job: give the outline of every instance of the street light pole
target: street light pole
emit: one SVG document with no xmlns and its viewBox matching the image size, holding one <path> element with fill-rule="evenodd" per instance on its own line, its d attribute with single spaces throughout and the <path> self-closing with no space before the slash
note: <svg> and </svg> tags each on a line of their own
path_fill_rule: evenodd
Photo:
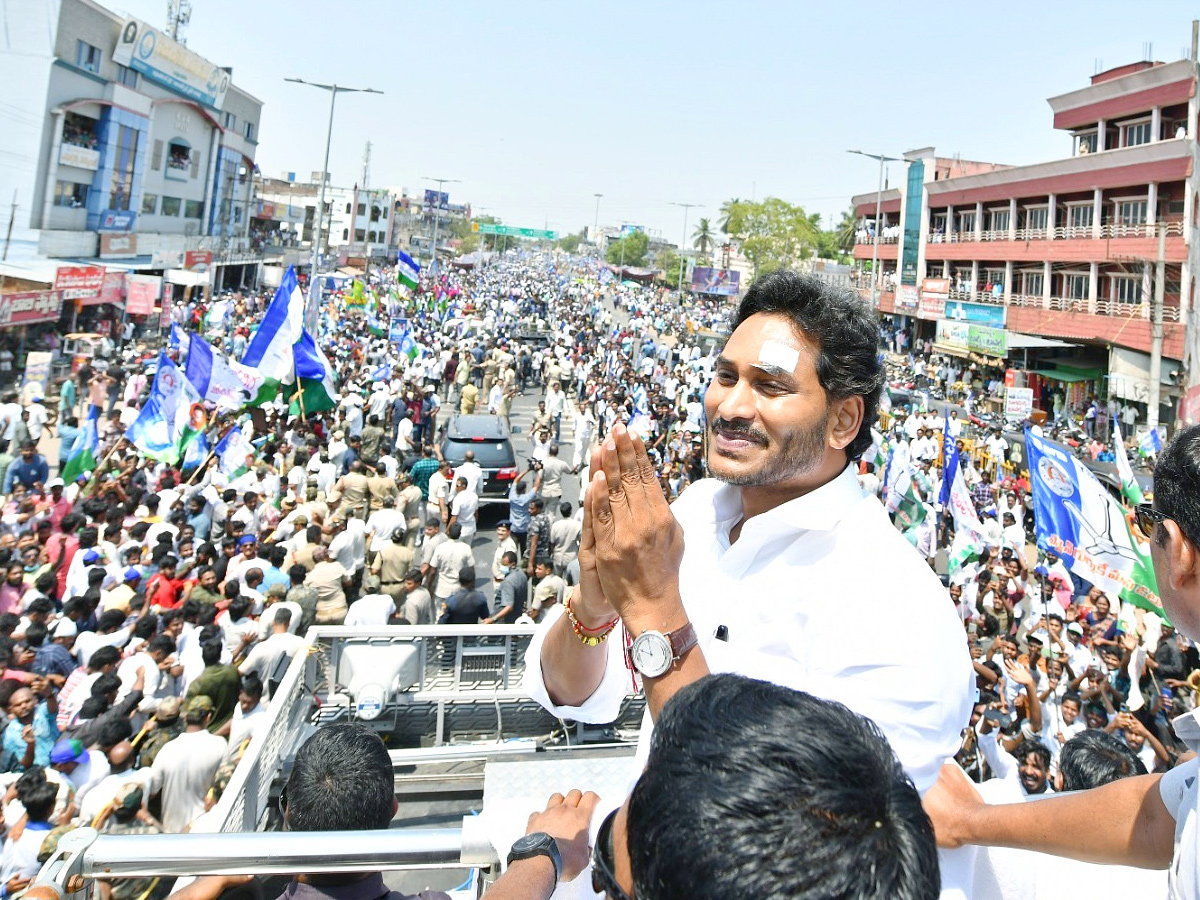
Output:
<svg viewBox="0 0 1200 900">
<path fill-rule="evenodd" d="M 879 160 L 879 178 L 878 182 L 872 264 L 872 304 L 875 309 L 879 307 L 878 255 L 881 230 L 881 211 L 884 174 L 884 164 L 889 161 L 903 161 L 900 159 L 878 154 L 872 154 L 857 150 L 850 150 L 846 152 Z"/>
<path fill-rule="evenodd" d="M 353 93 L 357 92 L 379 94 L 384 92 L 372 88 L 360 89 L 331 84 L 313 83 L 300 78 L 284 78 L 288 82 L 308 85 L 330 92 L 330 106 L 327 130 L 327 136 L 316 217 L 316 229 L 313 241 L 308 301 L 305 312 L 305 326 L 316 337 L 318 323 L 319 293 L 317 286 L 317 277 L 324 220 L 325 192 L 328 171 L 335 103 L 338 92 Z"/>
<path fill-rule="evenodd" d="M 685 260 L 687 233 L 687 221 L 690 208 L 698 207 L 703 208 L 702 204 L 672 202 L 670 205 L 684 208 L 683 233 L 683 238 L 681 242 L 680 267 L 677 289 L 681 296 L 682 292 L 682 280 L 685 267 Z"/>
<path fill-rule="evenodd" d="M 595 193 L 594 196 L 596 199 L 596 207 L 593 231 L 591 238 L 591 243 L 598 245 L 597 239 L 598 229 L 598 217 L 600 205 L 600 200 L 604 195 L 601 193 Z"/>
<path fill-rule="evenodd" d="M 435 203 L 434 214 L 434 226 L 432 240 L 430 267 L 431 275 L 434 271 L 436 266 L 437 245 L 437 241 L 440 218 L 440 210 Z M 440 203 L 443 185 L 447 183 L 461 183 L 456 179 L 449 179 L 424 177 L 423 180 L 431 181 L 438 184 L 437 203 Z"/>
</svg>

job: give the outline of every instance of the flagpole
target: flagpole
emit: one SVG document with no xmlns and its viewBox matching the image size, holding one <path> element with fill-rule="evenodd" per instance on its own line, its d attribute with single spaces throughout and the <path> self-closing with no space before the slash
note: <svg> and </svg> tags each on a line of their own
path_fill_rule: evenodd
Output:
<svg viewBox="0 0 1200 900">
<path fill-rule="evenodd" d="M 187 481 L 186 484 L 189 485 L 193 484 L 200 473 L 204 472 L 216 454 L 215 448 L 210 450 L 206 457 L 202 460 L 201 464 L 197 467 Z"/>
<path fill-rule="evenodd" d="M 106 453 L 94 471 L 91 478 L 82 493 L 86 494 L 92 492 L 101 471 L 118 448 L 120 448 L 125 441 L 125 437 L 121 436 Z"/>
<path fill-rule="evenodd" d="M 297 395 L 298 397 L 298 403 L 302 420 L 307 421 L 307 416 L 305 408 L 302 383 Z M 300 381 L 298 377 L 296 381 Z"/>
</svg>

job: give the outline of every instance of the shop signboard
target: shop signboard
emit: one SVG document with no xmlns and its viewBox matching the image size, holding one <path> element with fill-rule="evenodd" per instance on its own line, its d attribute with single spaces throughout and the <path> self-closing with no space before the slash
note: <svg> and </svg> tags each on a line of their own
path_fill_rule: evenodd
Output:
<svg viewBox="0 0 1200 900">
<path fill-rule="evenodd" d="M 59 164 L 94 171 L 99 168 L 100 160 L 100 154 L 98 150 L 63 142 L 60 147 Z"/>
<path fill-rule="evenodd" d="M 1005 325 L 1005 307 L 1001 305 L 981 304 L 958 300 L 947 300 L 945 304 L 945 318 L 969 322 L 973 322 L 1002 329 Z"/>
<path fill-rule="evenodd" d="M 918 309 L 918 318 L 935 321 L 945 316 L 945 307 L 949 292 L 949 280 L 942 278 L 925 278 L 922 283 Z"/>
<path fill-rule="evenodd" d="M 1004 414 L 1006 419 L 1023 420 L 1032 415 L 1033 407 L 1033 388 L 1025 388 L 1007 387 L 1005 394 L 1005 409 Z"/>
<path fill-rule="evenodd" d="M 198 272 L 208 272 L 212 265 L 213 254 L 211 250 L 188 250 L 184 256 L 184 263 L 183 268 L 189 271 Z"/>
<path fill-rule="evenodd" d="M 93 306 L 105 304 L 124 306 L 126 287 L 126 272 L 106 272 L 101 289 L 97 295 L 86 298 L 82 298 L 77 301 L 79 307 Z"/>
<path fill-rule="evenodd" d="M 128 258 L 137 256 L 138 250 L 138 235 L 131 233 L 101 233 L 99 258 Z"/>
<path fill-rule="evenodd" d="M 910 285 L 901 285 L 896 288 L 895 299 L 896 310 L 916 311 L 919 306 L 919 292 L 916 286 Z"/>
<path fill-rule="evenodd" d="M 57 268 L 53 291 L 60 292 L 62 300 L 72 300 L 93 297 L 99 293 L 104 283 L 105 270 L 104 266 L 65 266 Z"/>
<path fill-rule="evenodd" d="M 181 250 L 153 250 L 151 256 L 151 263 L 150 268 L 155 269 L 181 268 L 184 264 L 184 252 Z"/>
<path fill-rule="evenodd" d="M 126 312 L 131 315 L 150 315 L 153 311 L 161 292 L 162 278 L 157 276 L 137 275 L 129 275 L 127 287 Z"/>
<path fill-rule="evenodd" d="M 117 210 L 109 209 L 101 212 L 97 226 L 97 230 L 101 232 L 128 232 L 133 230 L 136 220 L 136 213 L 128 210 Z"/>
<path fill-rule="evenodd" d="M 977 353 L 991 357 L 1004 358 L 1007 354 L 1007 332 L 1003 329 L 946 319 L 937 321 L 936 332 L 936 342 L 950 348 Z"/>
<path fill-rule="evenodd" d="M 123 26 L 112 57 L 114 62 L 138 71 L 147 79 L 158 83 L 192 100 L 216 109 L 221 109 L 230 83 L 229 73 L 188 49 L 159 30 L 139 19 L 129 17 Z"/>
<path fill-rule="evenodd" d="M 48 290 L 0 294 L 0 327 L 7 327 L 57 321 L 60 316 L 64 299 L 63 292 L 59 290 Z"/>
<path fill-rule="evenodd" d="M 692 271 L 691 282 L 691 289 L 693 293 L 697 293 L 727 296 L 735 296 L 739 293 L 740 281 L 740 274 L 737 270 L 700 266 L 695 266 Z"/>
<path fill-rule="evenodd" d="M 22 397 L 35 395 L 44 397 L 50 388 L 52 353 L 47 351 L 31 351 L 26 354 L 26 359 L 22 385 Z"/>
</svg>

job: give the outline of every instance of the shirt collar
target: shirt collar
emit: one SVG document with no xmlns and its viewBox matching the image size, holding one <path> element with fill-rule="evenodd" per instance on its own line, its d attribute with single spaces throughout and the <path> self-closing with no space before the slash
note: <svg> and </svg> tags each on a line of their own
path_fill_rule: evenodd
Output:
<svg viewBox="0 0 1200 900">
<path fill-rule="evenodd" d="M 1200 750 L 1200 708 L 1175 718 L 1173 725 L 1176 734 L 1191 750 Z"/>
<path fill-rule="evenodd" d="M 788 501 L 749 520 L 743 528 L 742 535 L 749 529 L 761 528 L 773 531 L 813 530 L 822 531 L 832 530 L 844 517 L 851 506 L 861 501 L 864 497 L 853 466 L 848 464 L 837 477 L 806 494 Z M 741 488 L 733 485 L 721 485 L 713 500 L 714 521 L 723 528 L 725 535 L 742 514 Z"/>
</svg>

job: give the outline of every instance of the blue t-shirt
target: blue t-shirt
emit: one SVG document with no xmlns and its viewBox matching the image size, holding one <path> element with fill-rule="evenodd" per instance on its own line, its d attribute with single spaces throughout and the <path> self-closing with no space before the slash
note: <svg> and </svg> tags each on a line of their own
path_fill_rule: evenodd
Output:
<svg viewBox="0 0 1200 900">
<path fill-rule="evenodd" d="M 51 751 L 60 734 L 55 717 L 49 713 L 45 701 L 40 701 L 35 708 L 32 725 L 35 737 L 34 766 L 49 767 Z M 24 767 L 19 764 L 26 752 L 26 744 L 22 737 L 23 725 L 18 719 L 12 719 L 4 729 L 2 745 L 6 754 L 12 754 L 15 758 L 14 771 L 24 771 Z"/>
<path fill-rule="evenodd" d="M 509 491 L 509 516 L 514 533 L 523 534 L 528 532 L 531 517 L 529 510 L 530 505 L 535 496 L 534 491 L 527 489 L 519 495 L 516 491 L 516 487 L 514 484 Z"/>
</svg>

